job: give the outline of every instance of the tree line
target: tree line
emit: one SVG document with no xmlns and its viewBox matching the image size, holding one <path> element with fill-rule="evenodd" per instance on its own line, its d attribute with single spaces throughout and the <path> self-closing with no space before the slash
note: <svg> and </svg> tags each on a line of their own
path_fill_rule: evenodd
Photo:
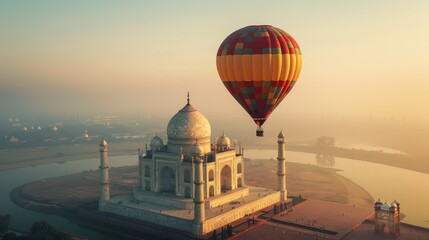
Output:
<svg viewBox="0 0 429 240">
<path fill-rule="evenodd" d="M 11 215 L 0 215 L 0 239 L 5 240 L 72 240 L 71 235 L 57 230 L 53 228 L 50 224 L 45 221 L 38 221 L 33 223 L 30 230 L 29 234 L 18 234 L 14 232 L 9 230 L 9 228 L 11 221 Z"/>
</svg>

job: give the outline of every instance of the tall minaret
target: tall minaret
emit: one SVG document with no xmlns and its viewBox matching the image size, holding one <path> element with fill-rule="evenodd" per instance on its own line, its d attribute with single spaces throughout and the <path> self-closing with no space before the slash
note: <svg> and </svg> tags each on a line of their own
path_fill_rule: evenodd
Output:
<svg viewBox="0 0 429 240">
<path fill-rule="evenodd" d="M 278 164 L 278 173 L 277 171 L 278 179 L 278 189 L 280 192 L 280 202 L 283 202 L 287 200 L 286 179 L 286 174 L 285 153 L 285 147 L 284 136 L 282 132 L 283 131 L 281 131 L 278 136 L 278 142 L 277 140 L 278 146 L 278 158 L 277 156 Z"/>
<path fill-rule="evenodd" d="M 204 150 L 201 145 L 197 143 L 192 146 L 191 153 L 193 156 L 195 164 L 196 162 L 195 171 L 195 176 L 194 187 L 195 191 L 194 198 L 194 227 L 195 225 L 194 234 L 197 235 L 202 235 L 201 224 L 205 221 L 204 196 L 204 190 L 203 169 L 203 160 Z"/>
<path fill-rule="evenodd" d="M 100 189 L 99 210 L 103 212 L 104 202 L 110 199 L 109 182 L 109 170 L 107 154 L 107 149 L 108 145 L 107 140 L 103 139 L 100 144 L 100 174 Z"/>
</svg>

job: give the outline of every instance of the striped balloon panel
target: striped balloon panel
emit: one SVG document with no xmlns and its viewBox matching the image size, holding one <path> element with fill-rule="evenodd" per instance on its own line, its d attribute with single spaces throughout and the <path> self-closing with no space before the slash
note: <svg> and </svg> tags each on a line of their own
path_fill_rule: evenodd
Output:
<svg viewBox="0 0 429 240">
<path fill-rule="evenodd" d="M 281 101 L 280 100 L 284 94 L 282 91 L 277 91 L 277 89 L 285 89 L 284 93 L 289 91 L 287 90 L 292 88 L 295 82 L 291 81 L 229 81 L 223 83 L 230 93 L 237 101 L 248 113 L 259 127 L 262 125 Z"/>
<path fill-rule="evenodd" d="M 258 125 L 262 125 L 265 120 L 284 98 L 293 87 L 299 76 L 302 63 L 302 56 L 300 48 L 294 39 L 288 34 L 282 30 L 271 26 L 249 26 L 236 31 L 228 36 L 222 43 L 218 49 L 216 62 L 219 75 L 224 84 L 237 101 L 242 105 Z"/>
</svg>

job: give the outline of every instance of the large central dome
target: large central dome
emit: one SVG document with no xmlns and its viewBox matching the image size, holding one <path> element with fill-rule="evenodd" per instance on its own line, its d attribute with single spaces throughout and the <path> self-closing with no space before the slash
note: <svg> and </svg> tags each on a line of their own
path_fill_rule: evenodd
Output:
<svg viewBox="0 0 429 240">
<path fill-rule="evenodd" d="M 193 139 L 194 140 L 203 137 L 211 137 L 211 128 L 209 123 L 207 119 L 203 114 L 197 111 L 192 105 L 188 104 L 179 111 L 179 112 L 174 115 L 168 123 L 167 132 L 168 137 L 179 138 Z"/>
<path fill-rule="evenodd" d="M 210 144 L 211 130 L 210 123 L 204 115 L 198 111 L 188 102 L 188 104 L 172 117 L 168 124 L 167 128 L 168 144 L 168 150 L 171 152 L 180 153 L 181 149 L 186 156 L 190 154 L 189 150 L 196 142 L 204 148 L 205 152 L 210 152 Z"/>
</svg>

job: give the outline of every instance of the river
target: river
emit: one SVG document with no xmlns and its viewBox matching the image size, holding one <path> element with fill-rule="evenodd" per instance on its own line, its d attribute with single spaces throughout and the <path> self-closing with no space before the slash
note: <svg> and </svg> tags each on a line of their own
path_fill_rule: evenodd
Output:
<svg viewBox="0 0 429 240">
<path fill-rule="evenodd" d="M 105 240 L 116 240 L 117 238 L 107 235 L 79 225 L 63 217 L 55 215 L 42 213 L 22 208 L 14 204 L 9 197 L 9 193 L 15 188 L 24 184 L 39 180 L 81 172 L 85 170 L 97 170 L 99 165 L 99 158 L 92 158 L 90 159 L 77 160 L 63 163 L 55 163 L 15 169 L 0 171 L 0 214 L 11 214 L 12 218 L 11 225 L 12 228 L 24 231 L 29 231 L 33 222 L 41 220 L 45 220 L 51 224 L 55 229 L 74 234 L 88 237 L 92 240 L 100 239 Z M 109 163 L 111 167 L 128 166 L 137 164 L 137 157 L 134 155 L 127 155 L 125 156 L 115 156 L 109 157 Z"/>
<path fill-rule="evenodd" d="M 396 199 L 401 202 L 401 211 L 408 216 L 402 222 L 429 228 L 429 209 L 428 205 L 429 199 L 429 175 L 417 172 L 389 166 L 361 161 L 342 158 L 316 158 L 314 154 L 294 152 L 287 152 L 287 161 L 305 164 L 323 165 L 325 167 L 334 167 L 342 171 L 338 172 L 364 188 L 376 199 L 380 197 L 390 202 Z M 98 239 L 109 240 L 114 240 L 115 238 L 79 225 L 63 217 L 36 212 L 19 207 L 10 200 L 9 193 L 15 188 L 23 184 L 43 179 L 81 172 L 87 170 L 98 170 L 99 158 L 83 159 L 61 163 L 57 163 L 0 171 L 0 214 L 12 214 L 12 220 L 11 227 L 25 231 L 29 230 L 33 222 L 40 220 L 45 220 L 52 224 L 56 229 L 74 234 L 87 236 L 92 240 Z M 109 157 L 110 167 L 129 166 L 137 164 L 137 157 L 132 155 Z M 245 156 L 254 159 L 275 159 L 277 154 L 276 150 L 249 150 L 245 151 Z"/>
<path fill-rule="evenodd" d="M 396 199 L 401 203 L 401 212 L 407 216 L 401 222 L 424 227 L 429 228 L 429 174 L 422 173 L 405 169 L 374 163 L 343 158 L 323 157 L 316 157 L 315 154 L 296 152 L 287 152 L 286 161 L 304 164 L 309 164 L 340 169 L 337 173 L 349 179 L 363 188 L 375 199 L 381 198 L 389 203 Z M 256 150 L 252 149 L 245 152 L 245 156 L 254 159 L 267 159 L 267 155 L 274 159 L 277 155 L 277 150 Z"/>
</svg>

